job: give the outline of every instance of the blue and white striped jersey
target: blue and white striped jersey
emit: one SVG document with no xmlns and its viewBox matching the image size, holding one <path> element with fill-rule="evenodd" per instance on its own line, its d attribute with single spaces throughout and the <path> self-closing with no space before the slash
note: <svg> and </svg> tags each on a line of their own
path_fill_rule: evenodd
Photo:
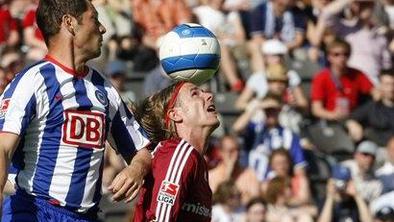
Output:
<svg viewBox="0 0 394 222">
<path fill-rule="evenodd" d="M 105 141 L 108 140 L 112 146 L 123 156 L 131 157 L 138 150 L 146 146 L 149 142 L 143 130 L 136 121 L 121 99 L 118 93 L 102 75 L 91 68 L 83 75 L 77 75 L 71 70 L 51 58 L 47 58 L 16 75 L 14 79 L 7 87 L 0 99 L 0 131 L 18 134 L 21 139 L 13 158 L 12 163 L 18 170 L 16 181 L 18 188 L 24 190 L 29 194 L 57 201 L 60 205 L 79 212 L 85 212 L 98 204 L 101 197 L 101 186 Z"/>
<path fill-rule="evenodd" d="M 273 150 L 283 148 L 287 150 L 290 154 L 294 167 L 302 167 L 306 166 L 306 163 L 300 142 L 300 138 L 289 129 L 280 126 L 273 128 L 269 129 L 262 123 L 256 123 L 250 122 L 247 128 L 246 137 L 248 141 L 252 144 L 252 148 L 249 154 L 249 166 L 254 169 L 259 180 L 264 180 L 270 177 L 270 173 L 272 173 L 269 166 L 269 158 Z"/>
</svg>

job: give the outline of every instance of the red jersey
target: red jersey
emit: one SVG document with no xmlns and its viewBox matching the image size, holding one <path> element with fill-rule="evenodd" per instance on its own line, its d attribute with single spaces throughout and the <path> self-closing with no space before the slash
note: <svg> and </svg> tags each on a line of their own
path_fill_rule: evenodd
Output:
<svg viewBox="0 0 394 222">
<path fill-rule="evenodd" d="M 172 139 L 161 142 L 156 148 L 153 154 L 152 165 L 152 171 L 146 178 L 141 194 L 136 206 L 134 221 L 139 222 L 152 221 L 165 222 L 169 221 L 173 222 L 178 221 L 209 222 L 211 219 L 212 197 L 212 193 L 208 183 L 208 172 L 206 163 L 203 157 L 200 153 L 184 140 L 176 139 Z"/>
<path fill-rule="evenodd" d="M 32 27 L 34 31 L 34 35 L 36 39 L 44 41 L 44 39 L 40 30 L 38 26 L 37 27 L 36 18 L 36 7 L 33 7 L 27 11 L 23 20 L 22 23 L 23 28 L 25 28 Z"/>
<path fill-rule="evenodd" d="M 358 70 L 350 68 L 348 68 L 348 73 L 347 73 L 339 78 L 339 84 L 335 82 L 330 70 L 327 68 L 316 74 L 315 78 L 313 79 L 311 91 L 311 97 L 312 101 L 322 101 L 324 108 L 331 111 L 335 110 L 337 101 L 338 98 L 342 97 L 348 99 L 350 111 L 357 107 L 359 102 L 359 96 L 363 94 L 369 94 L 373 86 L 372 84 L 365 74 Z"/>
<path fill-rule="evenodd" d="M 12 17 L 8 8 L 9 7 L 3 6 L 1 7 L 0 8 L 0 44 L 6 42 L 9 36 L 9 33 L 12 31 L 16 31 L 18 27 L 17 26 L 17 20 Z"/>
</svg>

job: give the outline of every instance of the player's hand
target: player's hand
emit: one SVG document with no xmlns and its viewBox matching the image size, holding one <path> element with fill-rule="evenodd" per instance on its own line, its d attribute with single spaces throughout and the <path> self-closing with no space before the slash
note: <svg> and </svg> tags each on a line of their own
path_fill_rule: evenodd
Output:
<svg viewBox="0 0 394 222">
<path fill-rule="evenodd" d="M 115 178 L 111 184 L 107 189 L 113 193 L 112 201 L 120 201 L 126 198 L 125 202 L 127 203 L 134 199 L 137 196 L 138 192 L 142 186 L 143 185 L 143 181 L 144 175 L 140 169 L 133 167 L 133 168 L 129 166 L 125 168 L 115 177 Z"/>
</svg>

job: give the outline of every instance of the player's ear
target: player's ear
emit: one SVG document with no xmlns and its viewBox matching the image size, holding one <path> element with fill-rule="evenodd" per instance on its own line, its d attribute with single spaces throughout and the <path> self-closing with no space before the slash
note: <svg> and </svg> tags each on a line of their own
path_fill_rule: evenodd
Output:
<svg viewBox="0 0 394 222">
<path fill-rule="evenodd" d="M 171 120 L 177 122 L 178 122 L 182 121 L 182 117 L 180 113 L 180 110 L 176 107 L 173 108 L 168 111 L 168 115 Z"/>
<path fill-rule="evenodd" d="M 63 15 L 62 19 L 62 23 L 69 33 L 71 33 L 74 37 L 75 33 L 75 30 L 77 23 L 76 19 L 72 16 L 68 14 L 64 14 L 66 15 Z"/>
</svg>

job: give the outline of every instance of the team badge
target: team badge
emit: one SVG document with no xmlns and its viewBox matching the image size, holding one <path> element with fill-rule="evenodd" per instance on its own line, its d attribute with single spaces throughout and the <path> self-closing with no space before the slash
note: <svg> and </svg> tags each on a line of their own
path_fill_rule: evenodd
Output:
<svg viewBox="0 0 394 222">
<path fill-rule="evenodd" d="M 108 104 L 108 100 L 106 96 L 105 97 L 104 93 L 99 90 L 96 90 L 95 95 L 98 100 L 102 105 L 107 106 Z"/>
<path fill-rule="evenodd" d="M 178 192 L 179 188 L 179 185 L 168 181 L 162 181 L 158 195 L 158 201 L 161 202 L 172 205 L 175 203 L 176 196 Z"/>
<path fill-rule="evenodd" d="M 10 101 L 10 99 L 5 99 L 1 101 L 0 110 L 0 119 L 3 119 L 5 116 L 7 112 Z"/>
</svg>

